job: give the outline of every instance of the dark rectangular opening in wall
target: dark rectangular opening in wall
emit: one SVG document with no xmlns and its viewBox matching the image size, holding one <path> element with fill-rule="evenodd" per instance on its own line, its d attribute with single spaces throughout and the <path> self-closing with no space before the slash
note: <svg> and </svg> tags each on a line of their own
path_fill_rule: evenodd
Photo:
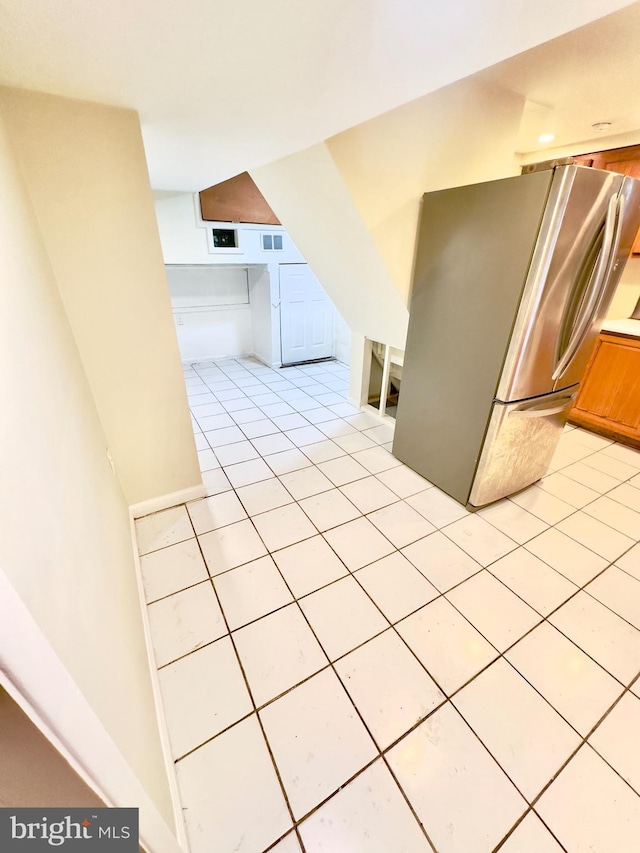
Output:
<svg viewBox="0 0 640 853">
<path fill-rule="evenodd" d="M 237 233 L 235 229 L 222 229 L 214 228 L 212 231 L 212 239 L 214 248 L 237 248 Z"/>
<path fill-rule="evenodd" d="M 369 383 L 367 399 L 368 404 L 378 410 L 380 414 L 394 418 L 396 417 L 401 384 L 403 359 L 401 351 L 375 341 L 371 341 L 371 359 L 369 371 Z"/>
<path fill-rule="evenodd" d="M 380 345 L 374 343 L 372 347 L 369 377 L 369 384 L 367 401 L 369 405 L 379 408 L 382 388 L 383 363 L 384 355 L 380 353 Z"/>
</svg>

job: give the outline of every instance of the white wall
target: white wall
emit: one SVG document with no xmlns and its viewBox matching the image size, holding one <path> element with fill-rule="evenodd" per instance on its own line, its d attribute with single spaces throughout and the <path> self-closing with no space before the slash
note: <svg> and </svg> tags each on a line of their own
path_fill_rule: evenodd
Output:
<svg viewBox="0 0 640 853">
<path fill-rule="evenodd" d="M 272 267 L 261 266 L 250 267 L 249 273 L 250 279 L 250 299 L 252 342 L 252 351 L 261 361 L 272 366 L 279 366 L 281 362 L 280 341 L 280 333 L 279 290 L 272 286 L 272 277 L 275 273 Z"/>
<path fill-rule="evenodd" d="M 137 114 L 131 111 L 20 90 L 0 89 L 0 104 L 41 233 L 50 259 L 114 462 L 128 503 L 135 504 L 201 484 L 156 223 Z"/>
<path fill-rule="evenodd" d="M 176 330 L 182 363 L 190 363 L 218 358 L 234 357 L 249 354 L 253 351 L 251 310 L 249 304 L 231 308 L 175 314 Z"/>
<path fill-rule="evenodd" d="M 173 310 L 182 361 L 204 360 L 212 358 L 252 354 L 273 367 L 281 365 L 280 328 L 279 265 L 285 263 L 305 263 L 305 259 L 284 227 L 222 222 L 205 222 L 201 219 L 198 194 L 164 192 L 155 192 L 156 213 L 165 264 L 205 264 L 218 267 L 221 276 L 228 267 L 230 281 L 235 272 L 229 265 L 247 265 L 249 277 L 250 307 L 242 306 L 221 310 L 187 314 L 174 301 Z M 232 228 L 238 231 L 239 245 L 237 249 L 214 250 L 210 236 L 212 227 Z M 262 249 L 262 233 L 281 234 L 283 239 L 283 251 L 271 251 Z M 337 327 L 340 338 L 340 352 L 348 352 L 347 329 Z"/>
<path fill-rule="evenodd" d="M 173 821 L 168 787 L 159 740 L 136 585 L 127 501 L 107 459 L 107 440 L 32 205 L 4 124 L 3 104 L 0 104 L 0 282 L 0 398 L 4 404 L 0 425 L 0 445 L 3 449 L 0 501 L 1 514 L 0 565 L 49 642 L 169 824 Z M 64 219 L 65 196 L 58 199 L 60 214 Z M 136 436 L 140 444 L 154 439 L 152 435 Z"/>
<path fill-rule="evenodd" d="M 184 363 L 189 363 L 248 354 L 252 351 L 252 338 L 249 281 L 249 267 L 237 265 L 188 265 L 167 265 L 166 272 L 181 356 Z"/>
<path fill-rule="evenodd" d="M 163 255 L 165 264 L 228 264 L 232 263 L 255 264 L 271 264 L 304 262 L 304 258 L 283 226 L 261 225 L 247 223 L 205 222 L 201 217 L 198 194 L 161 192 L 154 192 L 155 207 Z M 207 232 L 214 228 L 233 228 L 239 231 L 240 244 L 238 249 L 214 249 L 207 237 Z M 283 251 L 266 251 L 261 248 L 260 233 L 280 233 L 283 237 Z"/>
<path fill-rule="evenodd" d="M 182 362 L 254 354 L 266 363 L 275 366 L 280 365 L 280 352 L 272 340 L 272 329 L 276 336 L 275 343 L 279 343 L 279 316 L 272 318 L 273 311 L 270 306 L 278 303 L 278 260 L 283 257 L 299 262 L 301 255 L 282 227 L 204 222 L 201 217 L 198 194 L 155 192 L 154 199 L 163 255 L 166 264 L 206 264 L 218 267 L 219 282 L 224 285 L 226 268 L 230 282 L 238 270 L 227 265 L 244 265 L 248 271 L 250 304 L 189 314 L 182 311 L 174 301 L 173 310 Z M 240 246 L 235 250 L 214 250 L 210 230 L 215 226 L 238 229 Z M 262 250 L 260 236 L 262 232 L 283 234 L 283 251 L 275 253 Z"/>
<path fill-rule="evenodd" d="M 351 354 L 351 330 L 337 310 L 335 311 L 334 322 L 335 358 L 339 361 L 345 364 L 350 364 Z"/>
</svg>

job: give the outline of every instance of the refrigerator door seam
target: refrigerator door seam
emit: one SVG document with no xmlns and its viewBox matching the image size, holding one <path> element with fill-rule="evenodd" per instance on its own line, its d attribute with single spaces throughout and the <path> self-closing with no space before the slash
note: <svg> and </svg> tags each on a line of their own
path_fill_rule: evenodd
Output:
<svg viewBox="0 0 640 853">
<path fill-rule="evenodd" d="M 496 393 L 496 397 L 502 400 L 508 399 L 513 378 L 517 375 L 521 360 L 526 350 L 532 324 L 538 314 L 539 305 L 554 254 L 575 178 L 576 167 L 568 167 L 556 173 L 544 211 L 529 270 L 524 286 L 522 298 L 515 321 Z"/>
</svg>

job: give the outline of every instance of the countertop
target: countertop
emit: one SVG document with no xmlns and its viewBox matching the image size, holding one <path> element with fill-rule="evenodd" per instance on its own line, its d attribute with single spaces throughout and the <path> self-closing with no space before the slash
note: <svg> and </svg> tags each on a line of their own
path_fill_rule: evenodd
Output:
<svg viewBox="0 0 640 853">
<path fill-rule="evenodd" d="M 634 319 L 624 319 L 620 320 L 608 320 L 603 323 L 602 328 L 602 332 L 609 332 L 623 334 L 632 336 L 636 338 L 640 338 L 640 320 Z"/>
</svg>

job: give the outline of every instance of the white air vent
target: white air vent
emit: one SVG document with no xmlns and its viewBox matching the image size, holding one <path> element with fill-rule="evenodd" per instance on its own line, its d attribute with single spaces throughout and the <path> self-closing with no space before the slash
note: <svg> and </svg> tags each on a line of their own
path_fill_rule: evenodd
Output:
<svg viewBox="0 0 640 853">
<path fill-rule="evenodd" d="M 282 234 L 268 234 L 264 233 L 261 235 L 262 247 L 263 251 L 283 251 L 283 238 Z"/>
</svg>

